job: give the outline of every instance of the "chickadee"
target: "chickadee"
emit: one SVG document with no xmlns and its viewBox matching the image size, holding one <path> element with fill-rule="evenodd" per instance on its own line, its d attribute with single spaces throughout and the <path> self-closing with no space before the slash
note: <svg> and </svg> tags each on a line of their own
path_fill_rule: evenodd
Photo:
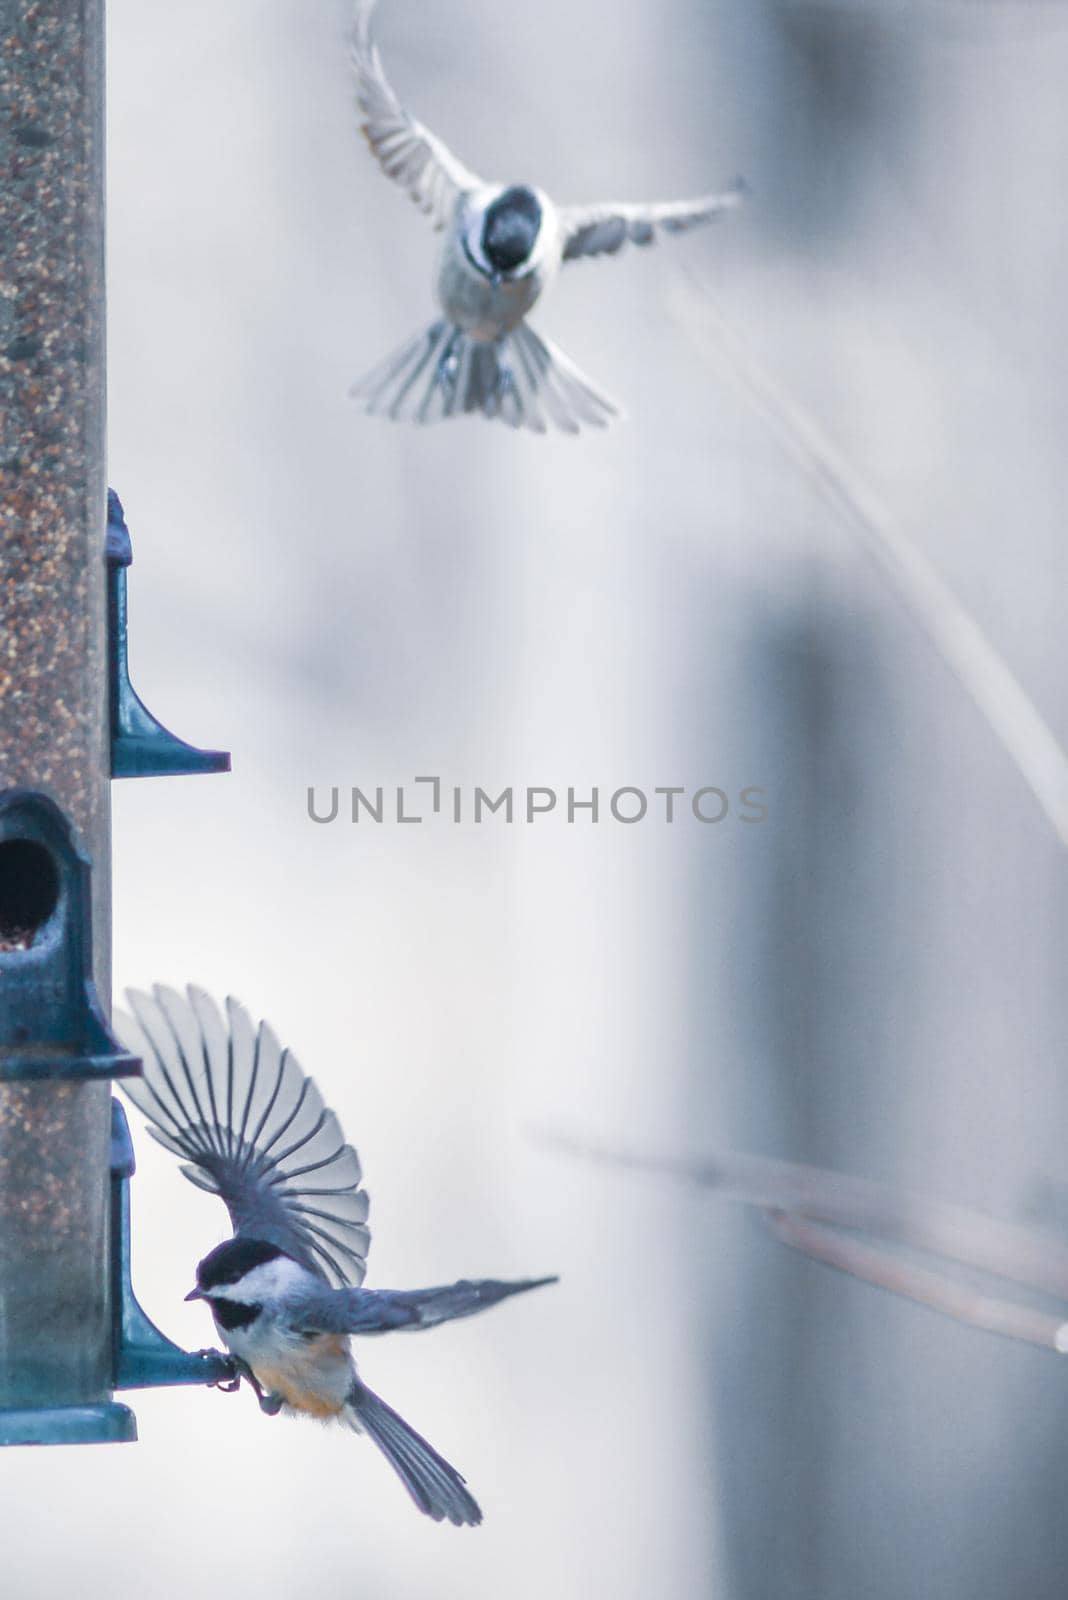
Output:
<svg viewBox="0 0 1068 1600">
<path fill-rule="evenodd" d="M 447 147 L 404 109 L 389 83 L 369 30 L 376 0 L 357 0 L 352 56 L 363 132 L 386 174 L 400 182 L 445 235 L 436 291 L 445 316 L 386 360 L 350 391 L 371 413 L 424 424 L 472 412 L 542 433 L 551 425 L 574 434 L 585 424 L 603 427 L 620 411 L 564 354 L 538 337 L 524 321 L 555 276 L 562 262 L 617 252 L 624 243 L 650 244 L 658 231 L 679 233 L 709 221 L 739 204 L 746 190 L 741 180 L 723 193 L 680 202 L 559 207 L 538 187 L 486 183 L 462 165 Z"/>
<path fill-rule="evenodd" d="M 115 1018 L 123 1038 L 143 1058 L 144 1078 L 124 1080 L 122 1087 L 148 1120 L 150 1135 L 189 1163 L 181 1171 L 198 1187 L 220 1196 L 228 1209 L 235 1234 L 200 1261 L 189 1300 L 205 1300 L 238 1374 L 250 1380 L 268 1414 L 286 1409 L 326 1421 L 337 1419 L 372 1438 L 397 1472 L 418 1508 L 435 1520 L 476 1526 L 483 1517 L 461 1474 L 359 1379 L 349 1337 L 429 1327 L 486 1309 L 507 1297 L 557 1280 L 479 1281 L 417 1291 L 376 1291 L 362 1289 L 370 1240 L 367 1197 L 357 1154 L 344 1140 L 338 1122 L 289 1050 L 282 1050 L 266 1022 L 255 1028 L 246 1010 L 231 998 L 226 1001 L 227 1021 L 207 994 L 190 986 L 186 997 L 158 985 L 151 994 L 127 992 L 133 1015 Z"/>
</svg>

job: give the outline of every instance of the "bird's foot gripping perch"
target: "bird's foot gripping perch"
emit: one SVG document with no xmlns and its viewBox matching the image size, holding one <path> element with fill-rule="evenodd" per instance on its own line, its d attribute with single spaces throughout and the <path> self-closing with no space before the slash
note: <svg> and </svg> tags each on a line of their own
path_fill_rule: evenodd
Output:
<svg viewBox="0 0 1068 1600">
<path fill-rule="evenodd" d="M 234 1393 L 239 1389 L 243 1374 L 239 1370 L 240 1363 L 232 1355 L 226 1355 L 212 1348 L 204 1348 L 194 1353 L 201 1359 L 211 1358 L 224 1361 L 228 1369 L 227 1376 L 218 1378 L 208 1383 L 207 1387 L 217 1389 L 225 1393 Z"/>
<path fill-rule="evenodd" d="M 226 1359 L 232 1376 L 219 1379 L 208 1386 L 226 1393 L 236 1393 L 239 1389 L 243 1379 L 253 1388 L 261 1409 L 267 1415 L 274 1416 L 280 1412 L 284 1403 L 283 1398 L 279 1395 L 265 1391 L 256 1378 L 250 1366 L 240 1358 L 230 1354 Z M 198 1354 L 218 1358 L 220 1353 L 214 1350 L 204 1350 Z"/>
</svg>

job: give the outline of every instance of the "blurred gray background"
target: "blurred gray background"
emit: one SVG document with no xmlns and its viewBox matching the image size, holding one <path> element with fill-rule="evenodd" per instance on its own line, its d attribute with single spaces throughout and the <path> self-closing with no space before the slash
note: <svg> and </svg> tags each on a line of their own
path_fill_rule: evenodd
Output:
<svg viewBox="0 0 1068 1600">
<path fill-rule="evenodd" d="M 466 1473 L 487 1518 L 466 1534 L 420 1520 L 377 1453 L 344 1433 L 262 1418 L 247 1392 L 137 1395 L 138 1447 L 4 1453 L 4 1592 L 14 1600 L 218 1590 L 232 1600 L 542 1600 L 990 1600 L 1063 1597 L 1068 1549 L 1068 1389 L 1053 1357 L 974 1334 L 780 1251 L 748 1217 L 684 1186 L 577 1163 L 531 1138 L 544 1123 L 683 1154 L 727 1146 L 832 1165 L 1058 1229 L 1068 1213 L 1064 858 L 1015 773 L 941 663 L 695 336 L 686 305 L 703 294 L 828 430 L 966 603 L 1066 738 L 1064 604 L 1068 9 L 1042 0 L 835 4 L 763 0 L 548 0 L 539 6 L 383 0 L 378 31 L 392 81 L 413 110 L 487 176 L 539 182 L 562 200 L 683 196 L 746 174 L 756 193 L 746 213 L 700 236 L 569 271 L 534 323 L 627 405 L 629 421 L 603 437 L 534 439 L 473 420 L 422 433 L 364 418 L 345 397 L 350 382 L 431 319 L 435 238 L 372 164 L 357 133 L 345 55 L 348 0 L 192 0 L 178 8 L 112 0 L 110 11 L 110 471 L 133 530 L 131 669 L 148 704 L 184 738 L 234 750 L 234 776 L 115 787 L 116 985 L 195 981 L 267 1015 L 317 1078 L 362 1155 L 372 1196 L 371 1282 L 388 1286 L 559 1270 L 562 1286 L 459 1327 L 367 1347 L 364 1374 Z M 400 783 L 421 772 L 463 786 L 763 785 L 772 811 L 765 825 L 313 826 L 305 788 Z M 141 1133 L 136 1117 L 135 1276 L 149 1312 L 193 1349 L 212 1339 L 206 1312 L 180 1303 L 195 1260 L 224 1234 L 224 1218 Z"/>
</svg>

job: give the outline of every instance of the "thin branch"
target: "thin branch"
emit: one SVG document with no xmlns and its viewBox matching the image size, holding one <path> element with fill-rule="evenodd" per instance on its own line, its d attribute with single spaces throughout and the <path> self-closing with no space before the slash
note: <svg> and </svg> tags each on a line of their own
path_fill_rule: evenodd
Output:
<svg viewBox="0 0 1068 1600">
<path fill-rule="evenodd" d="M 868 0 L 815 0 L 828 9 L 856 9 L 870 13 L 874 10 L 930 10 L 993 11 L 1018 12 L 1055 10 L 1063 6 L 1065 0 L 876 0 L 875 6 Z M 787 6 L 810 7 L 814 0 L 784 0 Z"/>
<path fill-rule="evenodd" d="M 764 1217 L 770 1231 L 783 1244 L 836 1269 L 972 1327 L 1063 1354 L 1068 1353 L 1068 1323 L 1061 1318 L 1016 1303 L 983 1294 L 929 1270 L 816 1223 L 779 1212 L 767 1212 Z"/>
<path fill-rule="evenodd" d="M 854 1230 L 896 1242 L 1068 1302 L 1068 1248 L 1061 1242 L 968 1209 L 905 1191 L 819 1168 L 729 1152 L 691 1159 L 614 1148 L 565 1132 L 540 1130 L 539 1139 L 555 1148 L 603 1164 L 659 1173 L 713 1190 L 723 1199 Z"/>
<path fill-rule="evenodd" d="M 858 539 L 974 702 L 1024 779 L 1062 844 L 1068 847 L 1068 756 L 1013 673 L 926 557 L 897 526 L 891 514 L 811 416 L 771 374 L 767 374 L 715 310 L 709 293 L 695 274 L 685 273 L 678 283 L 679 314 L 688 332 L 696 332 L 703 349 L 738 380 L 785 450 Z"/>
</svg>

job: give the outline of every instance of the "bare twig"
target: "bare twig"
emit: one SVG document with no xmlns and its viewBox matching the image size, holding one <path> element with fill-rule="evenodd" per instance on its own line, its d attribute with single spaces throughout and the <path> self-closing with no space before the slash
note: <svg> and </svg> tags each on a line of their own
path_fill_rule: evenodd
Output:
<svg viewBox="0 0 1068 1600">
<path fill-rule="evenodd" d="M 787 9 L 804 10 L 813 9 L 862 11 L 867 14 L 906 13 L 912 12 L 937 17 L 942 14 L 952 14 L 1002 17 L 1010 20 L 1029 15 L 1039 18 L 1055 17 L 1064 11 L 1065 0 L 873 0 L 825 0 L 782 0 Z"/>
<path fill-rule="evenodd" d="M 923 1267 L 824 1226 L 780 1212 L 767 1212 L 764 1217 L 771 1232 L 781 1243 L 841 1271 L 977 1329 L 1039 1346 L 1061 1354 L 1068 1353 L 1068 1323 L 1062 1318 L 1010 1301 L 983 1294 Z"/>
<path fill-rule="evenodd" d="M 729 1152 L 689 1159 L 609 1147 L 566 1132 L 542 1130 L 538 1137 L 555 1148 L 618 1168 L 636 1168 L 688 1181 L 716 1191 L 721 1198 L 802 1219 L 830 1224 L 886 1239 L 1068 1302 L 1068 1247 L 1058 1241 L 971 1210 L 884 1185 L 814 1167 Z"/>
<path fill-rule="evenodd" d="M 979 709 L 994 734 L 1016 766 L 1063 845 L 1068 846 L 1068 756 L 1003 659 L 928 560 L 895 523 L 894 518 L 810 414 L 772 375 L 766 373 L 714 308 L 710 294 L 696 274 L 684 273 L 678 281 L 679 312 L 689 333 L 696 332 L 703 349 L 738 381 L 790 456 L 857 537 Z"/>
</svg>

